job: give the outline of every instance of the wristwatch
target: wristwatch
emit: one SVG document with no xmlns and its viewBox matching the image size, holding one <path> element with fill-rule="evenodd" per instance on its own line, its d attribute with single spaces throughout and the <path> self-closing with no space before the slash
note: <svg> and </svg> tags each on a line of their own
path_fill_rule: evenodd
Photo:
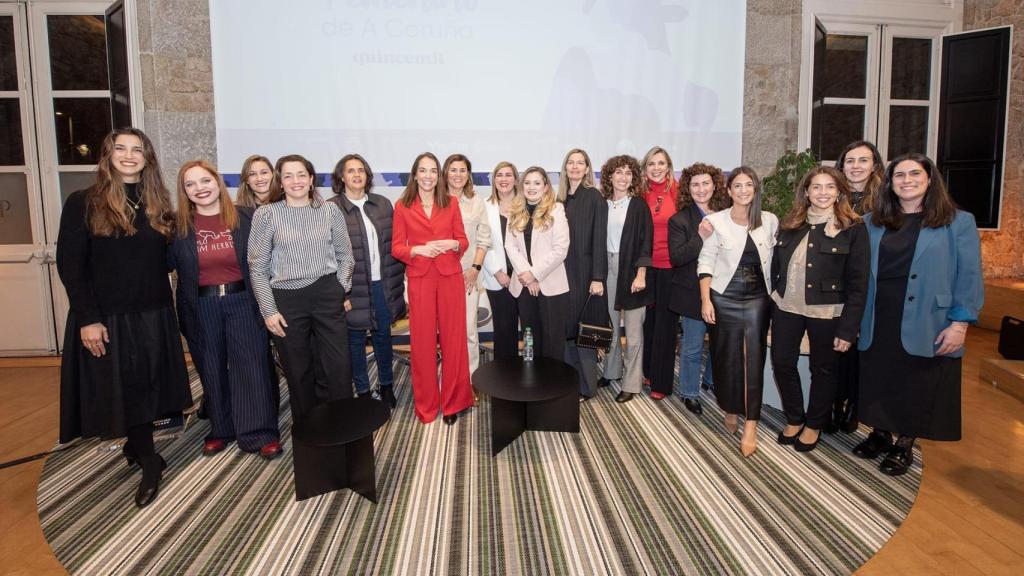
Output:
<svg viewBox="0 0 1024 576">
<path fill-rule="evenodd" d="M 482 267 L 482 265 L 473 263 L 475 264 L 472 264 L 472 267 L 478 271 L 481 271 Z"/>
</svg>

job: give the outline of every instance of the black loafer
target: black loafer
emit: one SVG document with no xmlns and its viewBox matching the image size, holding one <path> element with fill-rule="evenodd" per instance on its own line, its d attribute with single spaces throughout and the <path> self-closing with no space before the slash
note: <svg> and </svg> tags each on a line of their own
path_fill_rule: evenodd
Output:
<svg viewBox="0 0 1024 576">
<path fill-rule="evenodd" d="M 887 456 L 880 463 L 879 469 L 883 473 L 890 476 L 899 476 L 905 474 L 914 461 L 913 454 L 913 446 L 905 447 L 895 445 L 889 449 Z"/>
<path fill-rule="evenodd" d="M 597 386 L 600 388 L 606 387 L 610 385 L 612 381 L 603 377 L 600 377 L 597 382 Z"/>
<path fill-rule="evenodd" d="M 445 415 L 442 419 L 445 425 L 453 425 L 457 421 L 458 417 L 458 413 L 447 415 Z"/>
<path fill-rule="evenodd" d="M 141 462 L 143 470 L 143 476 L 135 496 L 135 502 L 137 507 L 144 508 L 154 501 L 159 492 L 159 488 L 162 477 L 162 472 L 167 466 L 166 462 L 161 455 L 154 455 L 154 459 L 149 462 Z"/>
<path fill-rule="evenodd" d="M 866 439 L 853 448 L 853 454 L 864 459 L 873 459 L 893 446 L 893 442 L 889 433 L 885 432 L 872 431 Z"/>
<path fill-rule="evenodd" d="M 617 396 L 616 395 L 615 401 L 618 403 L 624 403 L 629 401 L 633 399 L 637 394 L 633 393 L 622 391 L 621 390 Z"/>
<path fill-rule="evenodd" d="M 692 413 L 699 416 L 703 414 L 703 409 L 698 398 L 684 398 L 683 401 L 685 407 Z"/>
</svg>

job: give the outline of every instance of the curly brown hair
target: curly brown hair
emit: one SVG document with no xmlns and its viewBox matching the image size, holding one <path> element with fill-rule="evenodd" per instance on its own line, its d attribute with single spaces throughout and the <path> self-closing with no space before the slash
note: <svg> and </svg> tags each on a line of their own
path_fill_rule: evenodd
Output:
<svg viewBox="0 0 1024 576">
<path fill-rule="evenodd" d="M 623 167 L 629 168 L 632 175 L 632 182 L 628 191 L 627 195 L 631 197 L 637 197 L 645 195 L 647 191 L 647 180 L 641 169 L 640 165 L 637 159 L 629 155 L 620 155 L 609 158 L 601 168 L 600 175 L 601 194 L 605 199 L 609 199 L 613 196 L 612 177 L 616 170 Z"/>
<path fill-rule="evenodd" d="M 729 207 L 731 203 L 726 187 L 724 174 L 720 168 L 713 165 L 698 162 L 689 166 L 682 171 L 680 188 L 675 207 L 680 211 L 690 206 L 694 202 L 689 189 L 692 179 L 697 176 L 706 174 L 710 176 L 714 185 L 714 190 L 709 203 L 709 209 L 713 212 L 719 211 Z"/>
</svg>

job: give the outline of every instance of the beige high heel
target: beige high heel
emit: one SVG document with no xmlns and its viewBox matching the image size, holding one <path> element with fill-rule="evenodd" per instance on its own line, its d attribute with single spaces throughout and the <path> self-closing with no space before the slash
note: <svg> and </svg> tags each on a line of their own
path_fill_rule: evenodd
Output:
<svg viewBox="0 0 1024 576">
<path fill-rule="evenodd" d="M 727 431 L 731 434 L 735 434 L 738 429 L 738 414 L 726 414 L 724 420 L 724 425 Z"/>
<path fill-rule="evenodd" d="M 749 421 L 749 420 L 744 423 L 744 430 L 740 445 L 741 452 L 744 457 L 749 457 L 757 450 L 757 421 Z"/>
</svg>

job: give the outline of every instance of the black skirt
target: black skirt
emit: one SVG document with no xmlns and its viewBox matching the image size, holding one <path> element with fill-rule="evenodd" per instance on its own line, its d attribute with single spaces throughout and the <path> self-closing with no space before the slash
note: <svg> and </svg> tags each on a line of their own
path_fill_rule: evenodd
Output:
<svg viewBox="0 0 1024 576">
<path fill-rule="evenodd" d="M 107 353 L 98 359 L 82 346 L 80 328 L 73 312 L 69 314 L 66 326 L 61 372 L 60 427 L 60 443 L 66 443 L 78 437 L 111 439 L 125 436 L 127 428 L 179 414 L 193 404 L 177 322 L 172 306 L 156 310 L 108 315 L 102 319 L 111 341 L 105 344 Z"/>
<path fill-rule="evenodd" d="M 767 349 L 767 335 L 770 317 L 770 303 L 760 265 L 751 266 L 741 264 L 723 293 L 711 290 L 711 299 L 714 306 L 716 323 L 708 326 L 710 341 L 710 351 L 715 383 L 714 391 L 719 407 L 728 414 L 743 414 L 746 420 L 759 420 L 762 406 L 764 372 Z"/>
<path fill-rule="evenodd" d="M 961 439 L 961 358 L 945 357 L 923 357 L 910 355 L 903 348 L 901 334 L 903 307 L 907 284 L 906 278 L 878 279 L 875 302 L 875 322 L 871 347 L 860 353 L 860 396 L 859 413 L 861 421 L 872 427 L 909 436 L 934 440 L 955 441 Z"/>
</svg>

